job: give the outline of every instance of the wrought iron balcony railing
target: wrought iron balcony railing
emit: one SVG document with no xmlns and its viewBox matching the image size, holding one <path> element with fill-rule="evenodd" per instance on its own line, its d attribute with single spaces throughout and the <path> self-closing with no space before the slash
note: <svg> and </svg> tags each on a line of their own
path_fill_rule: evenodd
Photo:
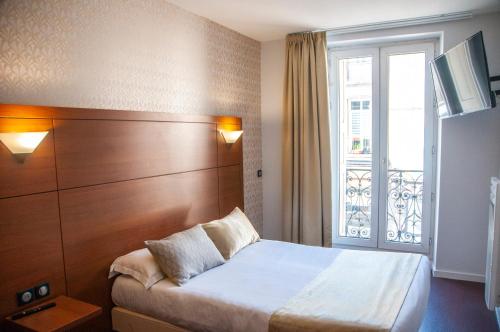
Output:
<svg viewBox="0 0 500 332">
<path fill-rule="evenodd" d="M 344 199 L 345 205 L 345 220 L 343 224 L 344 230 L 342 235 L 353 238 L 370 238 L 370 232 L 372 185 L 372 174 L 371 170 L 363 169 L 353 169 L 346 169 L 346 176 L 345 195 Z"/>
<path fill-rule="evenodd" d="M 423 185 L 423 172 L 412 170 L 389 170 L 387 180 L 386 222 L 387 224 L 386 241 L 417 244 L 421 243 L 422 213 Z M 343 236 L 358 238 L 370 238 L 371 223 L 372 171 L 367 169 L 350 168 L 346 171 L 345 194 L 344 200 L 345 208 L 345 219 L 342 225 Z"/>
</svg>

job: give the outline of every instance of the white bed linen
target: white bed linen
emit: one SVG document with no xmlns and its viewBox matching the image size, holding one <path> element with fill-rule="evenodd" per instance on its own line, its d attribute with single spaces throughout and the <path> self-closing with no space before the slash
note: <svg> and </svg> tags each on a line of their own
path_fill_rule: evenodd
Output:
<svg viewBox="0 0 500 332">
<path fill-rule="evenodd" d="M 277 241 L 262 240 L 240 251 L 225 264 L 208 271 L 192 279 L 181 287 L 176 286 L 166 279 L 162 280 L 147 290 L 138 282 L 131 277 L 123 276 L 118 277 L 113 285 L 112 296 L 114 303 L 119 306 L 196 331 L 267 331 L 269 319 L 272 313 L 281 307 L 324 269 L 330 265 L 342 249 L 334 249 L 306 246 Z M 417 331 L 424 314 L 430 288 L 430 267 L 427 259 L 422 259 L 392 331 Z"/>
</svg>

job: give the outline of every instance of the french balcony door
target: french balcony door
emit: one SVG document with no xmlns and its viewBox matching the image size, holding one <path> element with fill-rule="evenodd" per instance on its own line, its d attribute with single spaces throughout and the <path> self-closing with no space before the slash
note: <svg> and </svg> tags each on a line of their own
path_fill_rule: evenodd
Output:
<svg viewBox="0 0 500 332">
<path fill-rule="evenodd" d="M 405 251 L 428 253 L 430 236 L 432 179 L 433 175 L 434 129 L 435 120 L 429 62 L 435 56 L 433 43 L 419 43 L 385 47 L 363 48 L 339 51 L 332 50 L 329 55 L 332 123 L 334 204 L 333 244 L 362 246 Z"/>
</svg>

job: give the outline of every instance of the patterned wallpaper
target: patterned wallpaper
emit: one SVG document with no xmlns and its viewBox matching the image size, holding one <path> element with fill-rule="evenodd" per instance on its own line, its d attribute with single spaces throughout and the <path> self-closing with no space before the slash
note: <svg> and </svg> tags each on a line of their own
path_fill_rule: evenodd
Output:
<svg viewBox="0 0 500 332">
<path fill-rule="evenodd" d="M 258 42 L 161 0 L 0 0 L 0 103 L 28 104 L 198 114 L 242 116 L 244 129 L 244 180 L 246 213 L 262 234 L 262 183 L 255 173 L 261 166 L 260 86 L 260 46 Z"/>
</svg>

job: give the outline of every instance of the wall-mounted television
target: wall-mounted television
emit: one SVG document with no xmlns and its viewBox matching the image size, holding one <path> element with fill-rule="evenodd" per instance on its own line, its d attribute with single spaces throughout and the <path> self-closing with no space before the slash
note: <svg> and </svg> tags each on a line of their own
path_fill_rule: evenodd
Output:
<svg viewBox="0 0 500 332">
<path fill-rule="evenodd" d="M 496 106 L 495 94 L 491 90 L 491 85 L 485 49 L 482 32 L 481 31 L 431 61 L 431 69 L 436 93 L 438 113 L 440 117 L 446 117 L 470 113 L 490 109 Z"/>
</svg>

